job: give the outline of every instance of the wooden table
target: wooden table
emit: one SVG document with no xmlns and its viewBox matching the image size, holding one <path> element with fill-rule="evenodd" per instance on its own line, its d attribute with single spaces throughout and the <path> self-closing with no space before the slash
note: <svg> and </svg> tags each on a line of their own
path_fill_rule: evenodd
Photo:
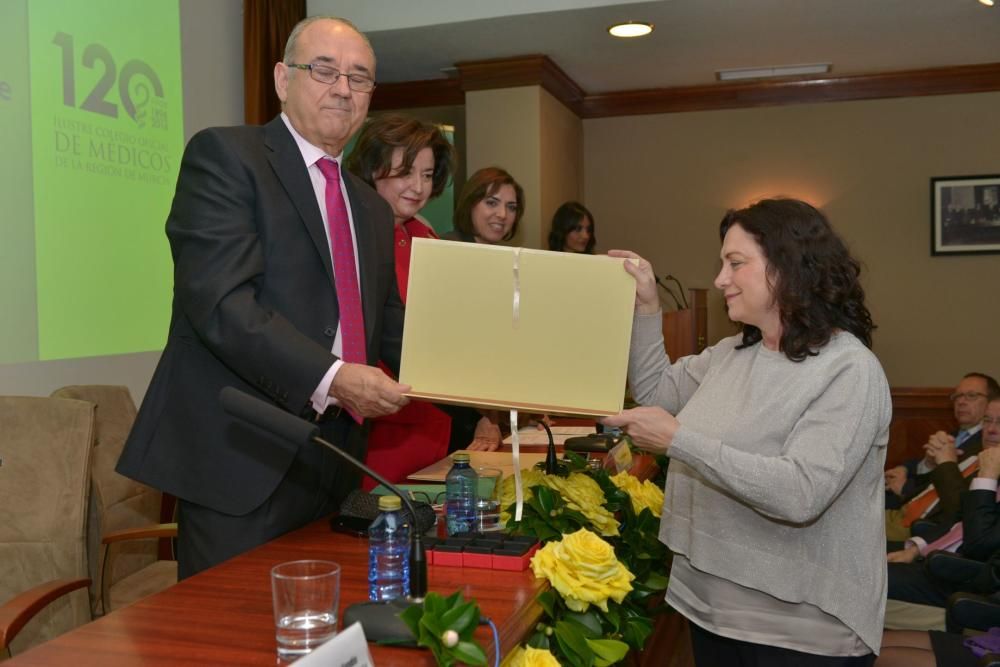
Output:
<svg viewBox="0 0 1000 667">
<path fill-rule="evenodd" d="M 341 615 L 348 604 L 367 599 L 367 539 L 332 533 L 326 521 L 316 522 L 203 572 L 171 588 L 76 629 L 17 656 L 6 664 L 12 667 L 66 665 L 78 667 L 93 665 L 277 665 L 269 571 L 277 563 L 301 559 L 329 559 L 341 564 Z M 548 583 L 535 578 L 530 570 L 518 573 L 478 569 L 429 566 L 429 589 L 447 595 L 459 589 L 466 598 L 475 598 L 485 616 L 491 617 L 498 626 L 502 654 L 506 655 L 537 624 L 542 612 L 535 599 Z M 435 665 L 433 657 L 428 650 L 371 645 L 372 655 L 378 667 Z M 491 630 L 481 626 L 476 635 L 492 661 L 493 645 Z"/>
</svg>

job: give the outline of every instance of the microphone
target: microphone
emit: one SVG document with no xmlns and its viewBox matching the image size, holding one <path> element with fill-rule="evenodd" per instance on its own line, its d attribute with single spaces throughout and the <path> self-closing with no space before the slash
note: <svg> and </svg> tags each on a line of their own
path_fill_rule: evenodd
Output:
<svg viewBox="0 0 1000 667">
<path fill-rule="evenodd" d="M 678 310 L 684 309 L 680 301 L 670 287 L 668 286 L 654 273 L 654 277 L 656 284 L 664 290 L 671 298 L 675 304 Z"/>
<path fill-rule="evenodd" d="M 678 292 L 680 295 L 683 302 L 683 308 L 688 308 L 689 304 L 686 296 L 685 291 L 680 281 L 676 277 L 671 274 L 667 274 L 664 279 L 667 281 L 671 281 L 675 283 L 677 287 Z"/>
<path fill-rule="evenodd" d="M 232 387 L 226 386 L 220 392 L 219 397 L 223 408 L 228 414 L 277 436 L 296 443 L 312 442 L 326 447 L 352 466 L 368 475 L 400 497 L 413 519 L 411 534 L 410 565 L 410 597 L 414 603 L 421 602 L 427 593 L 428 583 L 427 560 L 422 537 L 416 525 L 417 513 L 408 495 L 362 462 L 319 436 L 319 427 L 315 424 L 300 418 Z M 398 616 L 409 605 L 398 600 L 387 602 L 366 602 L 353 604 L 346 610 L 344 622 L 345 626 L 350 615 L 361 622 L 369 641 L 415 641 L 413 634 Z"/>
</svg>

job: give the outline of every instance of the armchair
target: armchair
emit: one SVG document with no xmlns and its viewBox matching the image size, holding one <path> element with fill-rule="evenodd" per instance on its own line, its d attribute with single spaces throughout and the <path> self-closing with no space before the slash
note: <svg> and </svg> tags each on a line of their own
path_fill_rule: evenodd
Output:
<svg viewBox="0 0 1000 667">
<path fill-rule="evenodd" d="M 92 619 L 86 594 L 81 590 L 88 585 L 85 536 L 85 524 L 90 485 L 90 454 L 93 440 L 94 406 L 77 400 L 29 397 L 0 397 L 0 423 L 3 427 L 0 443 L 0 487 L 5 492 L 0 507 L 0 622 L 0 653 L 18 653 Z"/>
<path fill-rule="evenodd" d="M 173 585 L 177 580 L 176 560 L 157 560 L 158 538 L 176 538 L 177 523 L 159 523 L 162 493 L 116 473 L 115 467 L 136 415 L 135 405 L 127 388 L 123 386 L 97 385 L 78 385 L 64 387 L 54 392 L 53 396 L 88 401 L 96 406 L 96 431 L 91 470 L 92 490 L 88 516 L 88 546 L 90 578 L 95 582 L 91 589 L 91 609 L 94 616 L 99 616 Z"/>
</svg>

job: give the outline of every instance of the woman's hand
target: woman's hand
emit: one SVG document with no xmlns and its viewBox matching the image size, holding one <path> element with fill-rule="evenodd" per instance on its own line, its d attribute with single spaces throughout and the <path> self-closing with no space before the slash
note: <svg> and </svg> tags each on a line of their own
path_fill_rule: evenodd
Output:
<svg viewBox="0 0 1000 667">
<path fill-rule="evenodd" d="M 637 263 L 629 261 L 624 262 L 624 268 L 636 280 L 636 311 L 640 314 L 653 314 L 661 310 L 655 278 L 651 264 L 635 253 L 623 250 L 610 250 L 607 256 L 637 260 Z"/>
<path fill-rule="evenodd" d="M 618 415 L 604 418 L 599 421 L 606 426 L 620 427 L 632 440 L 641 449 L 658 454 L 667 454 L 679 424 L 675 417 L 661 408 L 657 407 L 640 407 L 624 411 Z"/>
<path fill-rule="evenodd" d="M 485 416 L 478 421 L 475 431 L 473 440 L 466 449 L 473 451 L 493 451 L 498 450 L 502 441 L 501 432 L 497 424 L 491 421 L 489 417 Z"/>
</svg>

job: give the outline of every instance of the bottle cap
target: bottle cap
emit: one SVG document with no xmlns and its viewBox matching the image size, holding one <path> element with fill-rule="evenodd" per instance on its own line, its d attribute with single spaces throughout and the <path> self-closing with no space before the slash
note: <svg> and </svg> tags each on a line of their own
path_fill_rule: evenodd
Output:
<svg viewBox="0 0 1000 667">
<path fill-rule="evenodd" d="M 378 504 L 378 509 L 381 511 L 396 511 L 401 509 L 402 505 L 401 499 L 395 495 L 384 495 L 379 497 Z"/>
<path fill-rule="evenodd" d="M 465 452 L 457 452 L 452 455 L 452 460 L 455 462 L 469 462 L 471 458 L 469 453 Z"/>
</svg>

